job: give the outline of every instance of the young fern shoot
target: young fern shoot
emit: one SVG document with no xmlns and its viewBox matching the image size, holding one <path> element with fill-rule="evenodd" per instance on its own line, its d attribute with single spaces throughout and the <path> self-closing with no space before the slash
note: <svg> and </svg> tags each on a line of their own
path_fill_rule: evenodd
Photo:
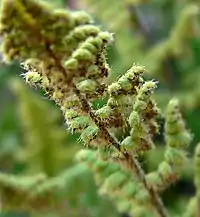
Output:
<svg viewBox="0 0 200 217">
<path fill-rule="evenodd" d="M 54 8 L 49 4 L 34 0 L 1 0 L 0 32 L 2 39 L 1 49 L 5 63 L 9 63 L 16 60 L 21 62 L 26 72 L 24 76 L 27 83 L 41 87 L 48 95 L 61 109 L 66 120 L 70 132 L 79 132 L 81 141 L 91 149 L 107 149 L 107 159 L 102 161 L 101 157 L 90 150 L 83 151 L 79 158 L 89 164 L 96 172 L 100 173 L 106 169 L 105 176 L 100 174 L 102 187 L 101 193 L 106 192 L 112 196 L 116 195 L 116 203 L 120 210 L 125 210 L 134 216 L 143 216 L 152 211 L 153 216 L 168 217 L 167 212 L 155 186 L 149 183 L 145 173 L 138 159 L 139 155 L 155 147 L 153 140 L 159 129 L 156 119 L 160 113 L 152 97 L 157 85 L 156 81 L 144 81 L 142 76 L 146 71 L 144 67 L 134 65 L 114 83 L 108 85 L 107 79 L 110 69 L 106 59 L 106 49 L 113 41 L 113 34 L 105 31 L 94 25 L 91 17 L 85 12 L 75 12 Z M 98 109 L 94 109 L 93 102 L 102 98 L 107 98 L 106 104 Z M 129 135 L 122 141 L 118 140 L 115 132 L 122 129 L 124 133 L 130 130 Z M 127 194 L 129 187 L 143 190 L 138 193 L 134 191 L 132 195 Z M 140 208 L 148 200 L 148 209 Z M 113 155 L 118 156 L 118 160 L 111 161 Z M 123 189 L 119 189 L 121 184 L 126 184 Z M 170 146 L 170 138 L 165 137 Z M 190 134 L 187 134 L 188 142 L 190 141 Z M 177 127 L 181 126 L 182 121 Z"/>
</svg>

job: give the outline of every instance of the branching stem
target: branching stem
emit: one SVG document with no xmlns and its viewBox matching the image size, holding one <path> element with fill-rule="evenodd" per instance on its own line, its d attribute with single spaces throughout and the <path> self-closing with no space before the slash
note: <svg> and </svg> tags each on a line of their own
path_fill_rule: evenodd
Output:
<svg viewBox="0 0 200 217">
<path fill-rule="evenodd" d="M 126 164 L 133 173 L 137 175 L 140 181 L 141 181 L 148 192 L 151 198 L 151 202 L 152 204 L 155 208 L 160 217 L 168 217 L 168 215 L 163 203 L 157 192 L 151 187 L 149 186 L 145 177 L 145 174 L 138 160 L 127 152 L 123 151 L 121 148 L 118 140 L 110 134 L 107 128 L 103 122 L 96 116 L 91 107 L 86 99 L 80 92 L 72 82 L 71 86 L 72 86 L 74 92 L 79 99 L 83 110 L 89 115 L 94 122 L 99 128 L 101 133 L 105 140 L 119 151 L 125 159 Z M 48 49 L 49 55 L 54 58 L 55 61 L 57 66 L 63 74 L 63 75 L 67 75 L 66 71 L 65 70 L 61 65 L 55 53 L 50 49 Z M 48 45 L 47 48 L 49 47 Z"/>
<path fill-rule="evenodd" d="M 137 159 L 133 156 L 131 156 L 128 152 L 124 152 L 121 148 L 119 143 L 116 138 L 111 135 L 106 127 L 96 116 L 87 101 L 77 88 L 74 85 L 74 91 L 81 103 L 83 109 L 89 114 L 91 118 L 94 122 L 99 128 L 101 133 L 107 141 L 119 151 L 124 157 L 126 162 L 129 167 L 134 173 L 135 174 L 136 173 L 139 179 L 143 184 L 147 191 L 148 191 L 151 198 L 152 205 L 154 206 L 160 216 L 161 217 L 167 217 L 168 215 L 163 203 L 156 191 L 148 185 L 147 181 L 145 177 L 145 174 L 140 164 Z"/>
</svg>

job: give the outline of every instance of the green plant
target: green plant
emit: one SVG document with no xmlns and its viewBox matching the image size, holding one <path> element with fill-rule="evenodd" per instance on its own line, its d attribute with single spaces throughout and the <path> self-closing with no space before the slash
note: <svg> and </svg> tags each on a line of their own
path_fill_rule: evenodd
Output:
<svg viewBox="0 0 200 217">
<path fill-rule="evenodd" d="M 107 195 L 112 199 L 120 212 L 127 212 L 133 216 L 158 216 L 167 217 L 168 213 L 161 199 L 160 192 L 166 189 L 168 185 L 176 181 L 180 172 L 180 168 L 184 166 L 187 161 L 186 150 L 192 139 L 192 135 L 186 128 L 179 109 L 179 105 L 177 99 L 172 99 L 168 104 L 165 117 L 165 134 L 166 148 L 164 158 L 155 171 L 145 171 L 140 161 L 145 153 L 156 148 L 154 141 L 155 136 L 159 133 L 158 119 L 164 118 L 153 97 L 157 84 L 155 80 L 145 81 L 143 75 L 147 71 L 144 67 L 134 64 L 125 74 L 118 78 L 116 82 L 109 84 L 107 79 L 110 69 L 106 60 L 107 48 L 113 41 L 113 35 L 108 32 L 104 32 L 94 24 L 92 19 L 87 13 L 68 11 L 51 7 L 49 4 L 32 0 L 3 0 L 1 9 L 0 26 L 0 31 L 2 38 L 1 48 L 5 62 L 20 61 L 26 71 L 24 77 L 27 83 L 42 88 L 49 97 L 61 108 L 70 132 L 80 133 L 80 140 L 89 150 L 83 150 L 77 155 L 77 159 L 87 165 L 94 172 L 97 184 L 101 186 L 100 193 Z M 17 188 L 17 185 L 21 186 L 19 193 L 25 192 L 29 195 L 38 197 L 53 189 L 57 182 L 49 181 L 42 175 L 41 185 L 38 184 L 38 177 L 27 184 L 14 177 L 5 178 L 2 173 L 2 187 L 9 186 Z M 102 97 L 105 102 L 100 109 L 96 105 Z M 186 216 L 193 216 L 196 210 L 192 208 Z M 30 191 L 39 185 L 39 190 Z M 171 209 L 169 215 L 174 214 Z M 177 215 L 182 216 L 183 211 Z M 15 15 L 15 20 L 11 18 Z"/>
</svg>

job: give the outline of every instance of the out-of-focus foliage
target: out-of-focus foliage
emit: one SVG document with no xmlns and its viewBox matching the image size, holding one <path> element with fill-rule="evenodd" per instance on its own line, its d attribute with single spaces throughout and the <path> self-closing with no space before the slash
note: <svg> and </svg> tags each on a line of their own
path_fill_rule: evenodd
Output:
<svg viewBox="0 0 200 217">
<path fill-rule="evenodd" d="M 58 109 L 39 94 L 34 94 L 18 80 L 11 81 L 16 74 L 23 73 L 18 64 L 7 67 L 2 64 L 0 70 L 0 168 L 3 173 L 0 177 L 0 185 L 4 189 L 2 194 L 7 196 L 0 199 L 0 211 L 3 200 L 9 200 L 16 207 L 16 211 L 3 210 L 1 216 L 21 216 L 27 216 L 26 209 L 32 203 L 33 207 L 36 206 L 39 212 L 33 212 L 30 216 L 68 216 L 72 217 L 81 216 L 88 216 L 95 217 L 102 216 L 117 217 L 117 213 L 109 201 L 99 198 L 93 179 L 87 168 L 73 165 L 73 157 L 80 145 L 76 145 L 77 136 L 69 136 L 65 130 L 65 125 L 59 116 Z M 150 0 L 146 1 L 122 0 L 67 0 L 55 0 L 55 4 L 64 6 L 76 4 L 77 9 L 84 9 L 92 13 L 97 19 L 100 25 L 114 33 L 116 40 L 114 48 L 110 48 L 108 58 L 114 72 L 111 76 L 111 81 L 121 73 L 127 70 L 134 61 L 146 66 L 149 71 L 148 77 L 160 79 L 159 90 L 155 93 L 160 106 L 164 107 L 169 99 L 176 95 L 180 100 L 183 112 L 189 126 L 194 135 L 194 141 L 190 147 L 192 156 L 195 145 L 200 139 L 200 79 L 200 60 L 200 28 L 199 5 L 198 1 L 186 0 L 181 1 L 175 0 Z M 191 179 L 194 169 L 192 160 L 183 170 L 182 180 L 169 190 L 164 195 L 167 204 L 175 204 L 176 196 L 180 192 L 180 202 L 174 207 L 174 213 L 179 212 L 185 204 L 185 198 L 194 193 L 194 188 Z M 156 152 L 149 152 L 145 157 L 144 166 L 153 171 L 158 163 L 162 161 L 164 151 L 162 147 L 163 140 L 162 133 L 157 139 L 158 148 Z M 26 200 L 26 189 L 23 189 L 25 195 L 17 195 L 21 181 L 26 183 L 27 189 L 31 188 L 31 203 Z M 41 193 L 41 199 L 35 204 L 33 195 L 43 191 L 48 194 Z M 16 180 L 11 174 L 22 175 L 21 179 Z M 49 194 L 53 194 L 55 201 L 48 201 Z M 43 186 L 43 180 L 49 181 Z"/>
</svg>

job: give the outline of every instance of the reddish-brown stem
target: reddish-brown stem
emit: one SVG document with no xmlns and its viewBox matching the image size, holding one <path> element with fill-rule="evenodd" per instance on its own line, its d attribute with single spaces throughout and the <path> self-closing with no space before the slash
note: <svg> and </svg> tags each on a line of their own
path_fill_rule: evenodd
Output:
<svg viewBox="0 0 200 217">
<path fill-rule="evenodd" d="M 78 90 L 73 82 L 72 81 L 71 86 L 72 87 L 74 92 L 79 99 L 83 110 L 85 112 L 89 115 L 95 124 L 99 127 L 101 134 L 106 141 L 120 152 L 125 159 L 126 164 L 133 173 L 137 175 L 139 179 L 143 184 L 145 188 L 149 193 L 151 200 L 152 205 L 156 210 L 160 217 L 168 217 L 167 211 L 166 210 L 161 199 L 158 194 L 153 188 L 149 186 L 146 179 L 145 174 L 138 160 L 133 156 L 129 154 L 129 153 L 122 150 L 118 140 L 113 136 L 110 133 L 105 125 L 95 114 L 84 95 Z M 64 75 L 68 75 L 67 74 L 66 70 L 62 67 L 59 60 L 52 50 L 48 48 L 49 55 L 54 58 L 55 61 L 58 68 L 60 68 L 60 72 L 64 74 Z M 49 48 L 49 46 L 46 47 Z"/>
<path fill-rule="evenodd" d="M 139 179 L 147 190 L 148 191 L 151 198 L 152 205 L 154 206 L 160 216 L 161 217 L 167 217 L 168 215 L 162 201 L 156 191 L 148 185 L 147 181 L 145 177 L 145 174 L 140 164 L 137 159 L 133 156 L 132 156 L 127 152 L 122 151 L 119 143 L 116 138 L 111 135 L 105 125 L 98 119 L 87 101 L 77 88 L 74 85 L 74 91 L 81 103 L 83 109 L 89 114 L 91 118 L 94 122 L 99 128 L 101 132 L 101 133 L 108 142 L 113 146 L 124 156 L 126 163 L 131 170 L 132 170 L 134 174 L 136 173 Z"/>
</svg>

